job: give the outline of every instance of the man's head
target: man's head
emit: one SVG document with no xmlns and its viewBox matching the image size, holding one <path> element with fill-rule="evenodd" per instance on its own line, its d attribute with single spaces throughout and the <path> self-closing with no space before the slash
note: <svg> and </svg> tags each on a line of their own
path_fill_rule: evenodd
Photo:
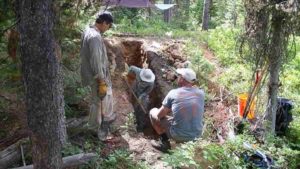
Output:
<svg viewBox="0 0 300 169">
<path fill-rule="evenodd" d="M 151 70 L 152 69 L 142 69 L 140 73 L 140 77 L 142 81 L 152 83 L 155 81 L 155 76 Z"/>
<path fill-rule="evenodd" d="M 98 14 L 98 15 L 95 22 L 97 23 L 95 23 L 97 27 L 100 31 L 102 33 L 103 33 L 109 29 L 113 26 L 113 18 L 111 13 L 106 11 L 107 12 L 105 12 Z"/>
<path fill-rule="evenodd" d="M 181 69 L 177 69 L 176 72 L 178 75 L 179 76 L 177 82 L 179 86 L 192 86 L 194 83 L 196 79 L 196 74 L 192 69 L 188 68 L 179 68 Z"/>
</svg>

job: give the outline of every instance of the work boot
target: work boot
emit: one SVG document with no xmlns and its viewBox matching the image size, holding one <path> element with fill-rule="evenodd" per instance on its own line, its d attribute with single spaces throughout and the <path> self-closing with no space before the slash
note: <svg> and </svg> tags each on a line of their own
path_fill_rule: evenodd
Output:
<svg viewBox="0 0 300 169">
<path fill-rule="evenodd" d="M 101 125 L 98 131 L 98 137 L 101 141 L 105 141 L 107 137 L 109 132 L 109 128 L 110 122 L 106 121 L 103 121 L 101 124 Z"/>
<path fill-rule="evenodd" d="M 162 139 L 157 140 L 159 141 L 153 140 L 151 140 L 151 143 L 152 147 L 153 147 L 158 150 L 164 153 L 169 153 L 167 152 L 171 149 L 171 145 L 169 141 L 167 140 L 163 141 Z"/>
</svg>

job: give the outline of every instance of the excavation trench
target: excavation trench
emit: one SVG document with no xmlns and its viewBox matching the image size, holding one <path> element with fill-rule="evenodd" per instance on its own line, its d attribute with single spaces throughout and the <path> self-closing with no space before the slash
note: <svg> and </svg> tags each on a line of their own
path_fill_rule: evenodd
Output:
<svg viewBox="0 0 300 169">
<path fill-rule="evenodd" d="M 116 67 L 115 72 L 117 78 L 122 79 L 121 75 L 124 70 L 125 63 L 139 67 L 147 67 L 151 69 L 156 76 L 154 89 L 149 95 L 150 101 L 149 108 L 157 107 L 157 108 L 161 106 L 162 101 L 169 91 L 174 88 L 174 81 L 173 77 L 174 73 L 174 69 L 184 67 L 187 60 L 183 51 L 184 42 L 176 40 L 172 41 L 171 40 L 156 42 L 155 40 L 127 38 L 125 39 L 117 38 L 107 40 L 108 53 L 112 64 L 117 64 L 112 67 Z M 228 133 L 227 124 L 228 119 L 232 117 L 236 109 L 233 105 L 235 104 L 234 99 L 230 98 L 230 93 L 216 83 L 207 78 L 199 77 L 199 82 L 201 79 L 201 84 L 205 84 L 209 87 L 207 92 L 215 93 L 215 97 L 220 99 L 213 99 L 206 102 L 204 116 L 213 120 L 213 131 L 217 133 L 219 130 L 221 137 L 226 138 Z M 153 136 L 155 132 L 153 130 L 150 124 L 149 117 L 145 115 L 146 129 L 144 132 L 144 136 Z M 130 101 L 133 104 L 136 100 L 129 91 L 130 91 L 127 87 L 126 91 Z M 128 80 L 131 85 L 134 80 L 134 76 L 129 74 Z M 218 138 L 216 133 L 212 135 L 217 142 Z M 121 85 L 126 86 L 124 82 Z M 213 53 L 209 54 L 213 56 Z"/>
<path fill-rule="evenodd" d="M 150 108 L 156 107 L 160 107 L 163 99 L 169 91 L 173 88 L 172 83 L 167 81 L 164 76 L 163 69 L 167 69 L 166 65 L 170 64 L 165 58 L 160 55 L 146 42 L 141 40 L 131 39 L 115 40 L 117 39 L 107 39 L 106 44 L 109 58 L 112 65 L 111 68 L 111 72 L 114 72 L 116 78 L 122 78 L 121 74 L 125 71 L 125 62 L 129 66 L 133 65 L 141 68 L 145 67 L 151 69 L 156 76 L 154 89 L 152 91 L 149 95 L 150 102 L 148 107 L 147 112 L 148 113 Z M 155 136 L 155 132 L 151 126 L 148 114 L 146 113 L 144 122 L 145 122 L 144 136 Z M 127 93 L 131 104 L 136 104 L 136 100 L 131 91 L 126 84 L 124 80 L 122 85 L 127 86 Z M 131 87 L 135 79 L 135 74 L 130 74 L 126 77 L 130 87 Z"/>
</svg>

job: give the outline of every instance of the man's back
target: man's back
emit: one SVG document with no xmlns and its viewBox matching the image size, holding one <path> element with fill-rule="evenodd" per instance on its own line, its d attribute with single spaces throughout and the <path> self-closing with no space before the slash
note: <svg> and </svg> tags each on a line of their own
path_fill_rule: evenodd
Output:
<svg viewBox="0 0 300 169">
<path fill-rule="evenodd" d="M 170 132 L 173 137 L 179 141 L 187 141 L 192 140 L 198 137 L 202 134 L 203 122 L 202 122 L 204 110 L 204 92 L 198 88 L 190 87 L 180 87 L 182 88 L 175 89 L 170 91 L 163 102 L 163 105 L 171 109 L 173 114 L 173 120 L 172 125 L 170 129 Z"/>
</svg>

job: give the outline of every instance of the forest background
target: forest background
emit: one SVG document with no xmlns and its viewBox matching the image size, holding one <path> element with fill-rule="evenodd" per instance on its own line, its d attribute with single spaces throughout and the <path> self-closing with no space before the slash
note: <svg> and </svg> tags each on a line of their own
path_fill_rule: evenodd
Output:
<svg viewBox="0 0 300 169">
<path fill-rule="evenodd" d="M 241 43 L 246 33 L 247 14 L 246 3 L 252 1 L 232 0 L 221 1 L 185 0 L 183 1 L 173 1 L 177 4 L 171 11 L 170 18 L 161 10 L 145 8 L 137 9 L 117 7 L 108 9 L 114 14 L 116 27 L 105 34 L 107 38 L 120 34 L 144 37 L 155 37 L 186 40 L 185 51 L 197 71 L 198 77 L 205 77 L 216 70 L 215 66 L 203 57 L 203 51 L 197 46 L 204 43 L 215 55 L 223 71 L 217 79 L 211 79 L 231 92 L 234 98 L 239 94 L 247 92 L 252 86 L 254 78 L 253 74 L 256 70 L 256 60 L 252 58 L 248 49 L 241 51 Z M 279 76 L 280 85 L 278 89 L 278 96 L 289 99 L 294 103 L 291 112 L 294 116 L 284 137 L 277 137 L 271 134 L 265 136 L 263 143 L 258 142 L 250 131 L 246 131 L 237 137 L 234 141 L 228 140 L 223 145 L 204 139 L 197 142 L 188 143 L 174 150 L 172 154 L 164 156 L 163 160 L 173 167 L 187 166 L 198 167 L 203 164 L 194 157 L 200 152 L 201 157 L 211 163 L 209 165 L 217 166 L 221 168 L 230 168 L 234 166 L 241 169 L 249 165 L 235 155 L 245 151 L 244 143 L 248 142 L 258 146 L 260 150 L 271 155 L 275 162 L 275 166 L 281 168 L 299 168 L 300 116 L 300 45 L 299 12 L 296 19 L 291 21 L 297 26 L 289 35 L 286 56 L 283 60 Z M 79 56 L 80 36 L 86 25 L 94 22 L 95 14 L 104 8 L 99 1 L 89 1 L 61 0 L 54 5 L 57 17 L 56 34 L 56 39 L 61 49 L 61 62 L 63 66 L 65 114 L 67 118 L 75 117 L 81 112 L 73 106 L 81 101 L 88 94 L 88 89 L 81 87 L 78 70 L 80 61 Z M 18 22 L 15 12 L 14 1 L 2 0 L 0 4 L 0 31 L 1 35 L 0 51 L 1 67 L 0 71 L 1 87 L 1 92 L 16 93 L 18 98 L 22 100 L 24 96 L 21 78 L 21 63 L 17 36 L 13 32 Z M 97 161 L 85 166 L 116 166 L 120 160 L 134 168 L 135 163 L 130 156 L 131 152 L 120 150 L 110 155 L 108 159 Z M 10 122 L 10 114 L 6 111 L 10 103 L 5 97 L 0 97 L 0 119 L 3 124 Z M 264 115 L 266 98 L 264 97 L 268 91 L 268 82 L 264 81 L 258 94 L 262 104 L 256 115 Z M 63 151 L 63 155 L 69 155 L 84 151 L 75 145 L 68 145 Z M 208 12 L 209 14 L 207 29 L 203 26 L 204 3 L 211 2 Z M 4 128 L 0 128 L 0 138 L 5 138 L 9 132 Z M 214 96 L 208 93 L 206 100 L 211 100 Z M 200 87 L 207 88 L 204 78 Z M 140 167 L 147 168 L 147 164 L 139 163 Z M 163 1 L 155 1 L 156 3 L 165 3 Z M 209 126 L 205 132 L 209 133 Z M 92 145 L 87 143 L 87 147 Z"/>
</svg>

